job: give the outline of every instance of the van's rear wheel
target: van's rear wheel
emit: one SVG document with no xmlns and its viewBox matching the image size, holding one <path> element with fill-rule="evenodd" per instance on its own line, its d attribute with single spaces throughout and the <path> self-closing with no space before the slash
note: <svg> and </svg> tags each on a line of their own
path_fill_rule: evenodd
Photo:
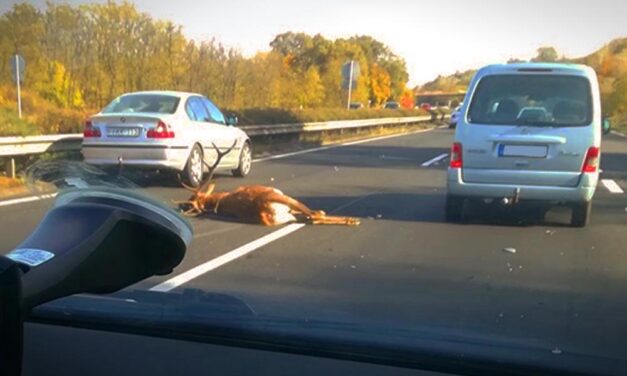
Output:
<svg viewBox="0 0 627 376">
<path fill-rule="evenodd" d="M 576 227 L 584 227 L 589 224 L 592 206 L 592 202 L 577 203 L 572 206 L 571 222 L 571 226 Z"/>
<path fill-rule="evenodd" d="M 185 182 L 192 187 L 196 188 L 201 185 L 203 174 L 203 154 L 202 150 L 199 145 L 194 145 L 191 151 L 186 165 L 183 172 L 184 174 Z"/>
<path fill-rule="evenodd" d="M 463 217 L 464 203 L 465 201 L 463 197 L 447 195 L 445 205 L 445 218 L 447 222 L 457 223 L 462 221 Z"/>
</svg>

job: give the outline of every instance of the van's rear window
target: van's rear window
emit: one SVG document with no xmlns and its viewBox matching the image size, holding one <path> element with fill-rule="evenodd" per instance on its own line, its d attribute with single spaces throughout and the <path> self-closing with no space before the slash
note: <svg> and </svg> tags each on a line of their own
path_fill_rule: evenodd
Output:
<svg viewBox="0 0 627 376">
<path fill-rule="evenodd" d="M 469 123 L 493 125 L 565 126 L 582 126 L 591 124 L 593 115 L 590 82 L 585 77 L 560 75 L 517 74 L 519 75 L 494 75 L 483 77 L 478 84 L 469 107 L 468 118 Z"/>
</svg>

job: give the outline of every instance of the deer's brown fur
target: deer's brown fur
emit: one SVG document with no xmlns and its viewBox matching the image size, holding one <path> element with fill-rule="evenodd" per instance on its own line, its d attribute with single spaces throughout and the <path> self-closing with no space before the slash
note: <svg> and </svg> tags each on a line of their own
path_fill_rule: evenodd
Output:
<svg viewBox="0 0 627 376">
<path fill-rule="evenodd" d="M 196 189 L 183 185 L 193 193 L 189 200 L 176 202 L 184 210 L 184 214 L 193 216 L 205 213 L 210 213 L 220 216 L 230 217 L 248 223 L 257 223 L 267 226 L 272 226 L 292 222 L 300 222 L 312 224 L 359 225 L 359 219 L 350 217 L 330 216 L 322 211 L 314 211 L 302 203 L 284 194 L 275 188 L 259 185 L 241 186 L 230 192 L 214 192 L 215 186 L 213 180 L 213 174 L 223 156 L 232 150 L 235 145 L 226 151 L 221 153 L 214 144 L 218 157 L 212 166 L 207 166 L 209 170 L 209 177 Z"/>
</svg>

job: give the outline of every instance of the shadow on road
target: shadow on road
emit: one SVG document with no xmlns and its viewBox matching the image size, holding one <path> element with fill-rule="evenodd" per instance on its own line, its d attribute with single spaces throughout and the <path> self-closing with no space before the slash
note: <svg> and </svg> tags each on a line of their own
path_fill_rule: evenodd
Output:
<svg viewBox="0 0 627 376">
<path fill-rule="evenodd" d="M 431 192 L 411 193 L 378 193 L 370 195 L 354 204 L 337 211 L 333 210 L 352 201 L 356 201 L 360 197 L 297 197 L 303 202 L 313 208 L 325 210 L 334 214 L 377 220 L 404 221 L 438 223 L 446 223 L 444 215 L 445 197 L 444 189 L 433 188 Z M 462 225 L 510 226 L 514 227 L 543 226 L 564 227 L 569 226 L 570 209 L 562 207 L 549 207 L 523 203 L 512 207 L 505 207 L 494 204 L 473 203 L 466 205 L 466 217 Z"/>
</svg>

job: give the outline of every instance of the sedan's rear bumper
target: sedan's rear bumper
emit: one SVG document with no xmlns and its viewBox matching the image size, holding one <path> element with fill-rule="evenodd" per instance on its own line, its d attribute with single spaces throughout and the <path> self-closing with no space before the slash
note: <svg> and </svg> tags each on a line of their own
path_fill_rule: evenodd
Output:
<svg viewBox="0 0 627 376">
<path fill-rule="evenodd" d="M 500 199 L 499 198 L 513 198 L 517 189 L 519 193 L 518 199 L 523 200 L 546 201 L 565 202 L 586 202 L 591 201 L 594 195 L 598 181 L 598 174 L 583 174 L 577 187 L 545 186 L 502 184 L 492 184 L 468 183 L 463 181 L 461 169 L 453 169 L 449 168 L 447 178 L 447 193 L 453 195 L 467 197 Z"/>
<path fill-rule="evenodd" d="M 189 154 L 187 146 L 172 146 L 160 144 L 150 145 L 122 145 L 92 144 L 83 144 L 81 151 L 84 157 L 85 163 L 96 165 L 117 165 L 121 159 L 124 165 L 146 168 L 164 168 L 178 170 L 182 170 L 186 163 Z"/>
</svg>

